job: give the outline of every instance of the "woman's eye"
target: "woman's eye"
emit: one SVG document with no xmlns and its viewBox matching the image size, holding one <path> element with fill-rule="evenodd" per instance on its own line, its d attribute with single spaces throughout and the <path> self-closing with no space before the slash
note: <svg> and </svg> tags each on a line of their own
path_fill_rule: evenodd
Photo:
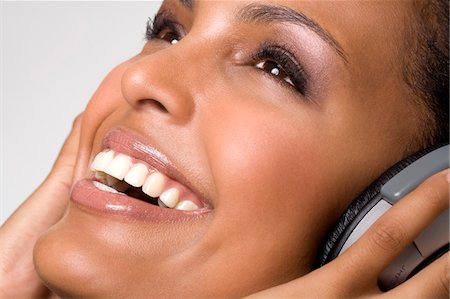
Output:
<svg viewBox="0 0 450 299">
<path fill-rule="evenodd" d="M 293 86 L 295 86 L 291 79 L 287 73 L 277 62 L 270 60 L 266 60 L 260 62 L 256 64 L 256 67 L 284 81 Z"/>
<path fill-rule="evenodd" d="M 180 38 L 177 33 L 176 33 L 172 31 L 167 31 L 160 34 L 159 38 L 162 40 L 164 40 L 172 44 L 175 44 L 179 42 Z"/>
<path fill-rule="evenodd" d="M 154 20 L 149 19 L 147 23 L 146 30 L 146 38 L 148 41 L 155 40 L 159 40 L 167 42 L 171 44 L 175 44 L 179 42 L 182 38 L 184 31 L 182 27 L 168 11 L 164 11 L 159 13 L 155 16 Z"/>
</svg>

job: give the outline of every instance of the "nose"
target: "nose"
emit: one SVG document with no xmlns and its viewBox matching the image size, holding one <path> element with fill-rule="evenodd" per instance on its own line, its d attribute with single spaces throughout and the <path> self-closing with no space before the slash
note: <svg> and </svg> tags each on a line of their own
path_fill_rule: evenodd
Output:
<svg viewBox="0 0 450 299">
<path fill-rule="evenodd" d="M 165 114 L 170 116 L 174 120 L 178 122 L 184 122 L 191 118 L 194 110 L 194 105 L 193 98 L 189 90 L 189 82 L 181 66 L 182 58 L 177 56 L 177 52 L 170 49 L 165 49 L 149 54 L 140 54 L 132 64 L 123 74 L 121 82 L 122 93 L 125 99 L 133 108 L 143 110 L 151 114 Z"/>
</svg>

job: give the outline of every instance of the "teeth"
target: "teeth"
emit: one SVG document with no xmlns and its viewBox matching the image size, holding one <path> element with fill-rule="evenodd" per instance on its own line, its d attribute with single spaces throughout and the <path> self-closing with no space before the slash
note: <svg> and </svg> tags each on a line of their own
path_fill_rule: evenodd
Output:
<svg viewBox="0 0 450 299">
<path fill-rule="evenodd" d="M 132 164 L 131 158 L 128 156 L 122 154 L 118 154 L 109 164 L 105 171 L 108 174 L 120 180 L 122 180 L 130 169 Z"/>
<path fill-rule="evenodd" d="M 99 182 L 95 181 L 93 181 L 93 184 L 99 189 L 103 191 L 106 191 L 112 193 L 117 193 L 115 194 L 119 193 L 118 191 L 113 188 L 110 187 Z"/>
<path fill-rule="evenodd" d="M 159 198 L 158 200 L 158 205 L 163 208 L 167 208 L 167 207 Z"/>
<path fill-rule="evenodd" d="M 180 202 L 175 206 L 175 209 L 180 210 L 196 210 L 200 208 L 196 205 L 196 204 L 189 200 L 185 200 Z"/>
<path fill-rule="evenodd" d="M 142 163 L 132 163 L 132 158 L 123 154 L 118 154 L 114 157 L 115 153 L 112 149 L 98 153 L 95 157 L 91 165 L 91 169 L 95 172 L 95 177 L 98 181 L 93 182 L 95 187 L 103 191 L 119 194 L 123 194 L 132 186 L 137 188 L 142 187 L 143 192 L 153 198 L 158 198 L 158 205 L 163 208 L 169 208 L 188 211 L 193 210 L 198 210 L 199 208 L 195 203 L 189 200 L 182 200 L 180 203 L 180 191 L 174 187 L 165 190 L 166 176 L 156 170 L 149 175 L 147 166 Z"/>
<path fill-rule="evenodd" d="M 143 185 L 148 173 L 147 167 L 143 164 L 139 163 L 133 166 L 130 171 L 126 174 L 125 179 L 126 182 L 131 185 L 135 187 L 140 187 Z"/>
<path fill-rule="evenodd" d="M 91 170 L 99 170 L 102 159 L 105 154 L 105 152 L 99 152 L 95 157 L 92 163 L 91 164 Z"/>
<path fill-rule="evenodd" d="M 110 150 L 106 152 L 101 152 L 98 154 L 97 155 L 91 165 L 91 169 L 93 170 L 105 172 L 105 170 L 113 159 L 114 157 L 114 152 L 111 150 Z"/>
<path fill-rule="evenodd" d="M 95 174 L 95 178 L 99 180 L 103 181 L 105 180 L 107 176 L 104 172 L 98 171 L 96 171 Z"/>
<path fill-rule="evenodd" d="M 174 208 L 177 204 L 179 200 L 179 190 L 175 188 L 170 188 L 162 193 L 159 198 L 166 206 L 170 208 Z"/>
<path fill-rule="evenodd" d="M 162 174 L 158 172 L 154 172 L 146 179 L 142 189 L 143 192 L 148 195 L 155 198 L 160 196 L 162 194 L 164 186 L 164 182 L 165 180 L 163 174 Z"/>
<path fill-rule="evenodd" d="M 106 175 L 105 180 L 106 180 L 106 184 L 111 187 L 112 187 L 117 184 L 120 180 L 119 180 L 114 177 L 110 175 L 104 174 Z"/>
</svg>

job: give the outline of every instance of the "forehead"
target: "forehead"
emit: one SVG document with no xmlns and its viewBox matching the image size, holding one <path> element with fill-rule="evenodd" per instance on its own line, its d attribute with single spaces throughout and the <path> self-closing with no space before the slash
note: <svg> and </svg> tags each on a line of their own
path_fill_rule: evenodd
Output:
<svg viewBox="0 0 450 299">
<path fill-rule="evenodd" d="M 405 31 L 408 27 L 411 20 L 412 8 L 411 1 L 393 1 L 286 1 L 279 1 L 279 3 L 289 3 L 292 8 L 302 11 L 310 16 L 323 26 L 339 41 L 349 54 L 349 56 L 360 56 L 362 50 L 368 52 L 371 50 L 388 54 L 393 48 L 397 48 L 400 42 L 404 40 L 405 36 Z"/>
<path fill-rule="evenodd" d="M 285 7 L 302 14 L 316 23 L 336 42 L 345 54 L 345 59 L 348 64 L 347 70 L 354 84 L 359 84 L 363 79 L 365 84 L 369 84 L 371 88 L 375 88 L 384 82 L 387 77 L 395 77 L 396 80 L 401 81 L 402 58 L 404 54 L 406 45 L 405 41 L 414 12 L 413 7 L 413 1 L 393 0 L 355 1 L 317 0 L 307 1 L 271 0 L 267 1 L 263 0 L 252 1 L 236 0 L 223 1 L 209 0 L 165 0 L 163 6 L 175 10 L 191 22 L 196 24 L 211 22 L 211 24 L 220 22 L 226 19 L 231 34 L 234 24 L 239 22 L 239 12 L 244 8 L 250 5 L 267 5 Z M 370 83 L 367 77 L 360 76 L 364 73 L 370 75 Z M 211 28 L 221 28 L 214 26 L 205 26 L 204 29 Z M 306 25 L 303 29 L 310 30 Z"/>
<path fill-rule="evenodd" d="M 413 9 L 413 1 L 398 0 L 382 1 L 358 1 L 314 0 L 310 1 L 306 0 L 298 1 L 282 0 L 258 1 L 230 0 L 226 1 L 206 0 L 165 0 L 163 6 L 171 7 L 181 11 L 192 20 L 198 22 L 202 19 L 195 16 L 210 14 L 212 19 L 217 16 L 212 15 L 219 13 L 228 16 L 227 20 L 237 22 L 243 18 L 238 17 L 243 15 L 242 11 L 247 7 L 253 5 L 262 5 L 284 7 L 300 13 L 319 25 L 339 47 L 343 47 L 337 51 L 347 52 L 351 56 L 359 57 L 362 48 L 367 54 L 370 50 L 381 51 L 385 55 L 393 49 L 398 48 L 398 43 L 404 39 L 405 33 L 412 19 Z"/>
</svg>

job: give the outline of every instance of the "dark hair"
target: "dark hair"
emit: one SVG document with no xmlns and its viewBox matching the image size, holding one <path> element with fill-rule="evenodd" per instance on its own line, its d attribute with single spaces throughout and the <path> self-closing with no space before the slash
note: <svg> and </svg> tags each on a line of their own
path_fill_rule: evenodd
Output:
<svg viewBox="0 0 450 299">
<path fill-rule="evenodd" d="M 403 75 L 405 81 L 417 98 L 419 104 L 425 108 L 427 112 L 424 116 L 425 126 L 422 136 L 421 145 L 423 147 L 433 144 L 449 142 L 449 62 L 448 58 L 449 50 L 449 4 L 448 0 L 416 0 L 414 3 L 414 10 L 416 14 L 411 28 L 408 49 L 405 57 Z"/>
</svg>

